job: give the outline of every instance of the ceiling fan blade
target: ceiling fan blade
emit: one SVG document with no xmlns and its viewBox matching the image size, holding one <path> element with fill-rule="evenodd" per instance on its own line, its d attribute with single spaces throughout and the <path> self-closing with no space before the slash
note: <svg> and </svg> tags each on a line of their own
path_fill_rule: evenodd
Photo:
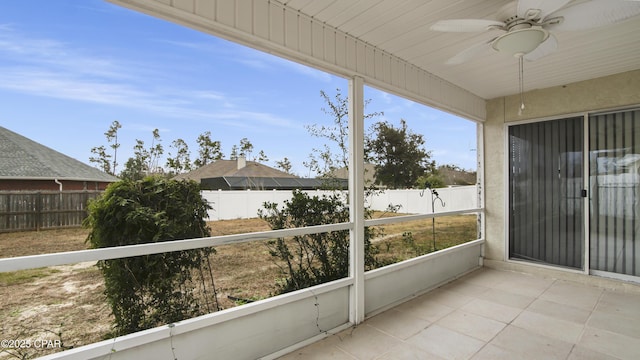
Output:
<svg viewBox="0 0 640 360">
<path fill-rule="evenodd" d="M 540 10 L 539 18 L 544 19 L 548 15 L 560 9 L 572 0 L 519 0 L 517 6 L 517 15 L 522 18 L 527 18 L 527 12 L 531 9 Z"/>
<path fill-rule="evenodd" d="M 524 59 L 528 61 L 533 61 L 545 56 L 557 50 L 558 45 L 556 37 L 551 33 L 548 38 L 543 42 L 534 50 L 524 55 Z"/>
<path fill-rule="evenodd" d="M 431 26 L 431 30 L 446 32 L 479 32 L 488 30 L 492 27 L 504 27 L 504 22 L 482 19 L 452 19 L 448 20 L 441 20 L 435 23 Z"/>
<path fill-rule="evenodd" d="M 445 63 L 448 65 L 457 65 L 466 62 L 472 58 L 481 56 L 485 54 L 488 54 L 492 51 L 491 44 L 496 38 L 494 38 L 488 41 L 479 43 L 472 46 L 462 51 L 451 58 Z"/>
<path fill-rule="evenodd" d="M 601 0 L 594 0 L 585 2 L 560 10 L 553 14 L 554 17 L 561 16 L 565 19 L 558 24 L 550 24 L 547 29 L 554 31 L 572 31 L 590 29 L 616 23 L 638 15 L 640 14 L 640 1 Z"/>
</svg>

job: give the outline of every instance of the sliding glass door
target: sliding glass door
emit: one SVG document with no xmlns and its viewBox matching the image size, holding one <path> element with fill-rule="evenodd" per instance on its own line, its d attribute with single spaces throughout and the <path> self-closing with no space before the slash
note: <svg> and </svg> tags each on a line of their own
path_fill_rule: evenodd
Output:
<svg viewBox="0 0 640 360">
<path fill-rule="evenodd" d="M 565 119 L 509 126 L 509 195 L 508 206 L 509 228 L 509 257 L 572 268 L 583 268 L 584 260 L 583 161 L 583 117 Z"/>
<path fill-rule="evenodd" d="M 640 110 L 633 110 L 589 116 L 589 156 L 590 224 L 589 228 L 590 244 L 590 270 L 602 271 L 635 276 L 640 276 L 640 209 Z"/>
<path fill-rule="evenodd" d="M 590 272 L 639 277 L 640 270 L 640 109 L 590 114 L 587 122 L 581 117 L 514 125 L 508 127 L 508 177 L 508 227 L 509 257 L 552 265 L 581 269 L 587 265 Z M 588 166 L 588 182 L 584 181 L 584 166 Z M 588 124 L 588 134 L 585 140 L 584 124 Z M 584 223 L 589 224 L 586 234 Z M 588 256 L 588 264 L 583 260 Z"/>
</svg>

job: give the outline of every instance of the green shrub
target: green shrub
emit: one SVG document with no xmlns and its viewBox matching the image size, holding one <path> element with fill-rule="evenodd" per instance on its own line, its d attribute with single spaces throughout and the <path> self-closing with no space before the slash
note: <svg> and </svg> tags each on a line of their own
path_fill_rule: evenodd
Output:
<svg viewBox="0 0 640 360">
<path fill-rule="evenodd" d="M 91 229 L 87 240 L 93 248 L 100 248 L 204 237 L 211 235 L 204 219 L 207 215 L 208 203 L 201 197 L 198 183 L 170 180 L 158 177 L 149 177 L 141 180 L 124 180 L 109 186 L 102 197 L 92 202 L 89 207 L 89 215 L 84 224 Z M 105 279 L 105 293 L 115 318 L 114 335 L 122 335 L 181 320 L 201 314 L 201 301 L 194 295 L 195 281 L 191 279 L 193 272 L 208 263 L 208 256 L 216 250 L 207 248 L 101 261 L 97 264 Z"/>
<path fill-rule="evenodd" d="M 329 232 L 294 236 L 290 239 L 280 238 L 268 241 L 270 255 L 277 259 L 278 264 L 285 275 L 284 279 L 278 284 L 280 293 L 284 293 L 335 280 L 348 276 L 349 266 L 349 232 L 344 230 Z M 272 230 L 328 224 L 340 223 L 349 221 L 349 209 L 337 193 L 331 195 L 315 196 L 311 197 L 300 191 L 294 191 L 292 199 L 285 202 L 284 207 L 279 210 L 276 203 L 265 202 L 259 213 L 260 218 L 267 221 Z M 371 245 L 370 240 L 373 236 L 373 229 L 365 228 L 365 269 L 372 269 L 378 266 L 375 256 L 378 250 L 375 246 Z"/>
</svg>

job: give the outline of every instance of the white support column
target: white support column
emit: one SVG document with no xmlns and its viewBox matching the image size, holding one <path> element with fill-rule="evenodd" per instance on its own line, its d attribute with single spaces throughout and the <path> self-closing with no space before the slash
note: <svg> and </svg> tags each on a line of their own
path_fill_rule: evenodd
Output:
<svg viewBox="0 0 640 360">
<path fill-rule="evenodd" d="M 350 290 L 349 319 L 354 325 L 364 321 L 364 222 L 365 218 L 364 213 L 364 98 L 363 90 L 364 82 L 361 77 L 353 77 L 349 82 L 349 196 L 350 220 L 353 226 L 350 232 L 350 274 L 354 282 Z"/>
</svg>

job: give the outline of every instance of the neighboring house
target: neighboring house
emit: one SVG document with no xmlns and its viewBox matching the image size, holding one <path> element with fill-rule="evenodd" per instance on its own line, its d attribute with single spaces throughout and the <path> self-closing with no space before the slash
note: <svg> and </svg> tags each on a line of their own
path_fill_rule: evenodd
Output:
<svg viewBox="0 0 640 360">
<path fill-rule="evenodd" d="M 201 184 L 202 188 L 208 190 L 245 190 L 249 189 L 258 190 L 289 190 L 296 189 L 305 190 L 321 188 L 324 184 L 324 180 L 303 178 L 278 170 L 257 162 L 249 161 L 242 157 L 235 160 L 218 160 L 187 173 L 178 175 L 173 179 L 186 179 L 193 180 Z"/>
<path fill-rule="evenodd" d="M 375 178 L 376 170 L 376 164 L 366 163 L 364 165 L 364 183 L 366 187 L 371 186 L 375 184 L 376 176 Z M 348 179 L 349 175 L 348 172 L 348 168 L 343 167 L 334 170 L 329 173 L 327 177 L 331 178 L 342 179 Z"/>
<path fill-rule="evenodd" d="M 103 190 L 110 184 L 120 179 L 97 169 L 0 126 L 0 190 L 19 190 L 32 191 L 36 190 L 51 191 L 80 190 Z"/>
<path fill-rule="evenodd" d="M 457 169 L 445 166 L 440 166 L 438 169 L 438 174 L 442 179 L 445 186 L 456 186 L 475 185 L 476 181 L 476 176 L 475 172 L 470 172 L 463 169 Z M 375 184 L 376 178 L 376 164 L 366 163 L 364 165 L 364 182 L 367 187 Z M 334 177 L 340 179 L 348 179 L 348 169 L 343 167 L 335 170 L 329 173 L 328 177 Z M 379 188 L 384 188 L 384 186 L 378 185 Z"/>
<path fill-rule="evenodd" d="M 446 166 L 439 166 L 437 170 L 438 176 L 442 179 L 445 186 L 459 186 L 476 185 L 476 171 L 469 171 L 462 169 L 458 168 L 454 168 Z"/>
</svg>

